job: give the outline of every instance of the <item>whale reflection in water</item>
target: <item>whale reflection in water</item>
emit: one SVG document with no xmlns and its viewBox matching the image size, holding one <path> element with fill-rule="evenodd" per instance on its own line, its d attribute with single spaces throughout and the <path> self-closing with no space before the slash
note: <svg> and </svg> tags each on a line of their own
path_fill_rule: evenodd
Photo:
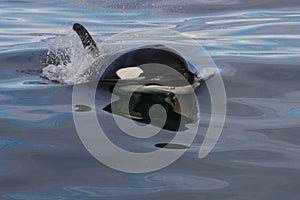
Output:
<svg viewBox="0 0 300 200">
<path fill-rule="evenodd" d="M 185 77 L 181 76 L 176 70 L 168 70 L 163 65 L 151 63 L 153 64 L 142 65 L 137 67 L 121 68 L 115 72 L 119 79 L 118 83 L 111 88 L 113 94 L 120 98 L 105 107 L 103 110 L 147 124 L 151 124 L 167 130 L 176 131 L 182 131 L 187 130 L 186 125 L 194 122 L 199 118 L 197 117 L 198 111 L 197 102 L 194 95 L 194 90 L 192 86 Z M 150 110 L 155 107 L 158 109 L 150 114 Z M 165 125 L 161 126 L 161 121 L 165 121 Z M 148 70 L 151 68 L 152 72 L 144 73 Z M 164 73 L 159 73 L 160 71 L 165 69 Z M 162 109 L 164 109 L 165 115 L 162 114 Z"/>
<path fill-rule="evenodd" d="M 198 109 L 195 100 L 189 90 L 184 93 L 180 94 L 176 94 L 171 90 L 175 90 L 175 88 L 170 89 L 166 86 L 154 85 L 146 85 L 138 87 L 132 94 L 129 101 L 129 105 L 128 106 L 127 98 L 126 89 L 131 89 L 129 84 L 127 88 L 125 85 L 122 89 L 115 90 L 114 94 L 118 95 L 119 99 L 108 105 L 104 109 L 105 111 L 112 112 L 112 106 L 115 108 L 112 113 L 119 115 L 130 118 L 137 121 L 148 124 L 157 125 L 161 124 L 161 120 L 167 120 L 162 128 L 167 130 L 176 131 L 182 131 L 187 129 L 184 125 L 195 122 L 198 118 L 197 115 Z M 154 112 L 154 114 L 151 114 L 151 120 L 149 113 L 150 108 L 155 105 L 159 105 L 162 106 L 166 113 L 167 119 L 161 119 L 165 116 L 160 115 L 161 112 Z M 179 103 L 178 99 L 178 95 L 180 95 L 181 103 Z M 188 90 L 188 87 L 182 89 Z"/>
</svg>

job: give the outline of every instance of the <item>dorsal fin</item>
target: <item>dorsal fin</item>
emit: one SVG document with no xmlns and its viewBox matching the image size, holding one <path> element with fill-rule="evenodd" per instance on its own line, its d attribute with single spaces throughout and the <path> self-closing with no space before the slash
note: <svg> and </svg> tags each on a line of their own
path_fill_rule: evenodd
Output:
<svg viewBox="0 0 300 200">
<path fill-rule="evenodd" d="M 80 38 L 84 48 L 87 49 L 88 53 L 92 55 L 95 58 L 99 56 L 99 50 L 95 42 L 92 37 L 89 33 L 85 28 L 84 26 L 78 23 L 75 23 L 73 26 L 73 30 L 77 33 Z"/>
</svg>

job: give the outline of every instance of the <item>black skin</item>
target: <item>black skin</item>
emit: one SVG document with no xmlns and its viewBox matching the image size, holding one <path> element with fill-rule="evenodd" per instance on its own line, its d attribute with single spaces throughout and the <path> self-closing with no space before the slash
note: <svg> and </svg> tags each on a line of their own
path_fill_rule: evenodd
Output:
<svg viewBox="0 0 300 200">
<path fill-rule="evenodd" d="M 136 66 L 140 66 L 145 64 L 154 63 L 162 64 L 170 67 L 174 69 L 184 76 L 191 85 L 194 81 L 194 74 L 188 71 L 188 63 L 180 56 L 168 50 L 165 46 L 157 47 L 154 45 L 152 46 L 148 46 L 133 50 L 125 52 L 119 56 L 108 66 L 106 70 L 103 74 L 102 78 L 107 79 L 118 79 L 117 75 L 113 72 L 121 68 Z M 148 78 L 154 77 L 158 75 L 165 75 L 167 85 L 171 83 L 179 83 L 179 81 L 172 81 L 167 79 L 167 75 L 164 70 L 157 68 L 154 70 L 150 67 L 151 68 L 143 68 L 144 73 L 140 76 L 150 77 Z M 165 82 L 162 79 L 161 82 Z"/>
<path fill-rule="evenodd" d="M 92 37 L 89 33 L 85 28 L 85 27 L 78 23 L 75 23 L 73 26 L 73 30 L 77 33 L 81 40 L 84 48 L 87 49 L 90 54 L 95 58 L 98 56 L 99 56 L 99 50 L 95 42 Z"/>
</svg>

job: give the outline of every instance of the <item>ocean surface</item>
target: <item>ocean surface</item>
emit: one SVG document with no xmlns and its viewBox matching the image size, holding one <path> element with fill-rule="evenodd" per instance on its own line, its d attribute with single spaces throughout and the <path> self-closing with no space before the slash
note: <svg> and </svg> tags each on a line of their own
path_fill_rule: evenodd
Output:
<svg viewBox="0 0 300 200">
<path fill-rule="evenodd" d="M 38 1 L 34 0 L 0 0 L 0 200 L 52 200 L 115 199 L 119 200 L 140 199 L 286 199 L 299 199 L 300 193 L 300 3 L 296 1 L 264 0 L 257 1 L 235 0 L 193 0 L 189 1 L 175 0 L 166 1 L 148 0 L 114 0 L 110 1 L 82 0 L 67 1 L 61 0 Z M 72 104 L 72 91 L 77 79 L 65 84 L 50 81 L 41 77 L 47 52 L 66 47 L 71 49 L 79 59 L 81 54 L 79 38 L 73 33 L 72 27 L 73 23 L 81 23 L 89 30 L 98 44 L 114 35 L 130 30 L 142 29 L 153 30 L 161 28 L 177 31 L 199 43 L 211 57 L 221 73 L 226 91 L 227 111 L 225 124 L 221 135 L 212 151 L 203 159 L 198 159 L 198 153 L 209 124 L 211 105 L 208 89 L 205 84 L 197 89 L 196 93 L 199 103 L 201 117 L 198 134 L 192 144 L 181 157 L 169 166 L 160 170 L 146 173 L 125 173 L 107 167 L 93 157 L 83 145 L 78 135 L 73 118 L 73 112 L 90 110 L 85 105 L 77 105 L 76 109 Z M 108 103 L 107 90 L 99 88 L 96 95 L 97 117 L 104 127 L 109 138 L 124 149 L 143 152 L 154 151 L 168 143 L 174 134 L 169 130 L 150 139 L 131 138 L 116 127 L 112 120 L 112 114 L 102 109 Z M 76 60 L 71 60 L 69 67 L 76 64 Z M 71 71 L 67 71 L 68 78 L 73 77 Z M 183 147 L 173 145 L 175 151 Z M 197 60 L 197 54 L 193 58 Z"/>
</svg>

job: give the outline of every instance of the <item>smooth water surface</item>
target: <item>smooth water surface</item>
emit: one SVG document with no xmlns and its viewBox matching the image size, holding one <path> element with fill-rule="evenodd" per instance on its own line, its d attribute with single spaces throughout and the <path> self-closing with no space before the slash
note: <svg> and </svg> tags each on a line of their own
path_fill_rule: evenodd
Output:
<svg viewBox="0 0 300 200">
<path fill-rule="evenodd" d="M 0 1 L 0 181 L 0 199 L 16 200 L 51 199 L 63 200 L 88 199 L 297 199 L 300 195 L 300 78 L 300 4 L 295 1 L 236 1 L 232 0 L 212 1 L 182 1 L 178 0 L 166 1 L 75 1 L 69 2 L 54 0 L 45 2 L 24 0 L 26 1 Z M 47 52 L 47 48 L 70 46 L 77 39 L 67 40 L 72 34 L 71 25 L 76 22 L 84 24 L 90 31 L 98 43 L 114 34 L 137 28 L 156 28 L 161 27 L 175 30 L 198 41 L 208 52 L 220 70 L 224 81 L 227 95 L 227 116 L 223 132 L 217 144 L 211 153 L 202 160 L 197 157 L 210 117 L 210 105 L 209 94 L 205 85 L 197 90 L 201 113 L 200 132 L 191 146 L 181 158 L 164 170 L 143 174 L 128 174 L 116 171 L 105 166 L 92 157 L 84 147 L 77 134 L 73 120 L 72 111 L 78 109 L 84 111 L 90 109 L 81 105 L 72 108 L 72 85 L 63 85 L 46 81 L 39 76 L 44 66 L 42 61 Z M 173 135 L 169 132 L 148 140 L 134 139 L 124 135 L 111 121 L 111 114 L 102 110 L 102 106 L 107 104 L 107 90 L 101 90 L 97 93 L 98 119 L 105 122 L 108 135 L 117 145 L 130 150 L 147 151 L 155 150 L 170 140 Z"/>
</svg>

